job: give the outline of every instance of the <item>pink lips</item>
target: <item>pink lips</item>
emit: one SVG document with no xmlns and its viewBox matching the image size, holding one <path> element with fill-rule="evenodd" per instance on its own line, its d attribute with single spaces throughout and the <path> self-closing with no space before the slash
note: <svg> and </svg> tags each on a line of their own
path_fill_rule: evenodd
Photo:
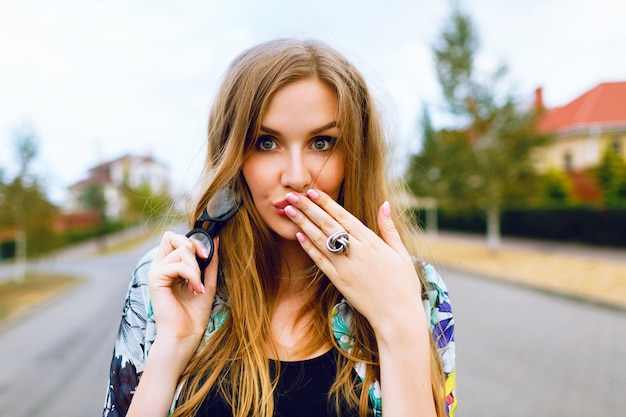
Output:
<svg viewBox="0 0 626 417">
<path fill-rule="evenodd" d="M 284 199 L 273 203 L 273 207 L 274 206 L 276 211 L 280 216 L 287 217 L 285 213 L 284 208 L 290 204 L 286 199 Z"/>
</svg>

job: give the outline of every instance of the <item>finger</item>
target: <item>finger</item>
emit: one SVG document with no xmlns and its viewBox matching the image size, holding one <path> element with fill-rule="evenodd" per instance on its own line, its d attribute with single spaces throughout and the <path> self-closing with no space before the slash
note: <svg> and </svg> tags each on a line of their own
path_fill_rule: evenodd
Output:
<svg viewBox="0 0 626 417">
<path fill-rule="evenodd" d="M 160 265 L 149 273 L 150 280 L 151 280 L 156 288 L 172 288 L 177 285 L 187 285 L 190 292 L 194 293 L 202 292 L 202 286 L 194 284 L 199 281 L 199 271 L 198 267 L 182 261 L 181 262 L 171 263 Z"/>
<path fill-rule="evenodd" d="M 209 251 L 208 249 L 201 240 L 191 237 L 190 236 L 190 240 L 195 246 L 195 255 L 201 258 L 206 259 L 207 259 L 209 255 Z"/>
<path fill-rule="evenodd" d="M 329 196 L 321 191 L 313 190 L 308 190 L 305 196 L 293 193 L 289 193 L 286 197 L 287 201 L 294 205 L 300 211 L 328 236 L 340 230 L 357 230 L 361 224 L 359 220 L 346 210 Z M 354 236 L 359 237 L 357 232 Z"/>
<path fill-rule="evenodd" d="M 217 269 L 215 266 L 215 273 L 211 272 L 210 267 L 212 264 L 217 265 L 218 260 L 215 251 L 211 261 L 204 271 L 204 276 L 205 282 L 203 282 L 201 270 L 203 263 L 199 263 L 199 259 L 207 259 L 209 255 L 209 251 L 201 241 L 192 238 L 188 238 L 192 245 L 190 251 L 190 247 L 186 245 L 177 249 L 173 252 L 169 254 L 166 260 L 170 258 L 175 259 L 177 255 L 181 261 L 193 268 L 194 273 L 186 278 L 190 286 L 194 293 L 205 293 L 207 283 L 213 288 Z M 213 239 L 213 247 L 217 251 L 216 244 L 216 238 Z M 214 278 L 208 283 L 207 278 Z"/>
<path fill-rule="evenodd" d="M 382 239 L 398 253 L 403 255 L 409 256 L 394 223 L 392 217 L 391 207 L 388 201 L 385 201 L 379 209 L 378 216 L 378 224 Z"/>
<path fill-rule="evenodd" d="M 168 263 L 160 265 L 154 269 L 154 271 L 156 276 L 155 285 L 165 287 L 174 285 L 177 283 L 191 281 L 194 279 L 194 275 L 198 275 L 197 266 L 196 268 L 188 263 L 180 261 L 175 263 Z"/>
<path fill-rule="evenodd" d="M 316 224 L 308 217 L 303 213 L 299 211 L 293 206 L 289 205 L 284 208 L 285 214 L 297 225 L 301 232 L 300 233 L 307 238 L 307 242 L 311 242 L 319 249 L 323 249 L 328 238 L 328 235 Z M 341 226 L 333 220 L 334 227 L 326 227 L 335 230 L 340 230 Z M 330 219 L 327 213 L 326 218 Z M 298 237 L 297 233 L 296 237 Z"/>
<path fill-rule="evenodd" d="M 163 264 L 175 264 L 181 262 L 189 265 L 193 267 L 198 265 L 196 258 L 195 246 L 194 245 L 190 246 L 186 246 L 180 247 L 170 252 L 162 259 L 157 262 Z"/>
<path fill-rule="evenodd" d="M 186 236 L 175 233 L 170 231 L 166 231 L 163 235 L 159 247 L 157 254 L 157 261 L 164 259 L 168 254 L 174 251 L 179 248 L 187 248 L 192 254 L 195 250 L 195 245 Z"/>
<path fill-rule="evenodd" d="M 317 245 L 312 242 L 303 232 L 296 233 L 296 237 L 298 241 L 303 249 L 318 267 L 330 278 L 336 275 L 336 270 L 335 266 L 322 250 L 319 249 Z"/>
<path fill-rule="evenodd" d="M 166 286 L 174 285 L 177 278 L 187 281 L 189 288 L 191 292 L 200 293 L 204 292 L 204 287 L 201 281 L 200 269 L 197 260 L 196 256 L 205 256 L 206 249 L 202 243 L 197 243 L 201 246 L 197 246 L 193 240 L 181 235 L 174 235 L 165 239 L 161 246 L 166 248 L 164 251 L 172 250 L 161 259 L 157 261 L 160 273 L 169 280 L 169 284 L 162 284 Z M 171 250 L 172 247 L 177 249 Z M 168 245 L 171 249 L 167 249 Z"/>
</svg>

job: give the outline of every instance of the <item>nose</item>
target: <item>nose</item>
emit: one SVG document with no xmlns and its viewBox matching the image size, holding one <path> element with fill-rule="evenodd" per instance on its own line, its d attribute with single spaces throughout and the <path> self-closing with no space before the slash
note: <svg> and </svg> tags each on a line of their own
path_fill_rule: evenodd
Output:
<svg viewBox="0 0 626 417">
<path fill-rule="evenodd" d="M 303 192 L 310 188 L 312 177 L 311 172 L 306 162 L 306 159 L 301 150 L 292 150 L 286 155 L 281 175 L 281 181 L 283 186 L 294 190 Z"/>
</svg>

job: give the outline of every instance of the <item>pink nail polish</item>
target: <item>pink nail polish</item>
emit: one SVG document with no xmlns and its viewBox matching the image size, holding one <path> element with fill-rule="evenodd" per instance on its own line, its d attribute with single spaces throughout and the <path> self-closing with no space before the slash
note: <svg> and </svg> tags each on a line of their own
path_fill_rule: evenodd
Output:
<svg viewBox="0 0 626 417">
<path fill-rule="evenodd" d="M 304 243 L 306 240 L 306 238 L 303 233 L 299 232 L 297 232 L 296 235 L 297 240 L 301 243 Z"/>
<path fill-rule="evenodd" d="M 292 218 L 296 216 L 297 214 L 297 213 L 296 209 L 292 206 L 286 206 L 284 209 L 286 215 Z"/>
<path fill-rule="evenodd" d="M 297 204 L 300 200 L 300 198 L 297 194 L 293 193 L 289 193 L 286 195 L 286 199 L 289 203 L 293 204 Z"/>
<path fill-rule="evenodd" d="M 319 198 L 320 194 L 316 191 L 312 189 L 308 189 L 306 194 L 310 199 L 315 200 Z"/>
<path fill-rule="evenodd" d="M 384 215 L 388 217 L 391 217 L 391 210 L 390 205 L 388 201 L 385 201 L 382 206 L 382 210 Z"/>
</svg>

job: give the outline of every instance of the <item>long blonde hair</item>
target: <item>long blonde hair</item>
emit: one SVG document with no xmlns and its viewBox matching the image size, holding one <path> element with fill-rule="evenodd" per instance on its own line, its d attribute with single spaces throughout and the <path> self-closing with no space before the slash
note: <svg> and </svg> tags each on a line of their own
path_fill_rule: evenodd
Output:
<svg viewBox="0 0 626 417">
<path fill-rule="evenodd" d="M 258 416 L 271 417 L 274 409 L 273 393 L 277 380 L 271 377 L 266 349 L 270 340 L 270 315 L 277 296 L 277 272 L 281 260 L 273 236 L 256 211 L 241 171 L 242 164 L 254 147 L 262 119 L 272 97 L 284 85 L 301 79 L 314 78 L 326 83 L 336 92 L 339 106 L 338 123 L 340 134 L 337 143 L 345 156 L 345 175 L 339 199 L 345 208 L 378 234 L 377 214 L 381 203 L 392 197 L 387 183 L 387 144 L 373 101 L 362 76 L 346 59 L 333 49 L 321 42 L 287 39 L 267 42 L 247 50 L 235 59 L 226 74 L 209 117 L 207 158 L 200 186 L 202 190 L 189 214 L 190 225 L 196 220 L 213 196 L 223 187 L 230 187 L 243 201 L 240 210 L 221 230 L 219 253 L 221 276 L 217 292 L 229 302 L 230 316 L 192 359 L 180 380 L 186 381 L 173 416 L 194 415 L 211 389 L 217 390 L 232 408 L 236 417 Z M 340 351 L 337 376 L 330 393 L 338 409 L 340 402 L 358 410 L 361 417 L 368 414 L 368 385 L 380 376 L 375 334 L 365 318 L 355 311 L 352 327 L 355 343 L 350 354 L 342 351 L 335 340 L 330 323 L 331 310 L 343 297 L 321 271 L 314 269 L 313 274 L 316 294 L 304 309 L 313 316 L 311 348 L 330 342 Z M 431 339 L 431 369 L 433 390 L 439 415 L 443 415 L 443 379 L 439 357 Z M 394 220 L 409 251 L 415 249 L 410 223 L 399 212 L 394 214 Z M 364 361 L 368 366 L 367 378 L 362 384 L 360 397 L 355 393 L 353 369 L 357 361 Z M 423 282 L 423 272 L 418 268 L 418 273 Z"/>
</svg>

